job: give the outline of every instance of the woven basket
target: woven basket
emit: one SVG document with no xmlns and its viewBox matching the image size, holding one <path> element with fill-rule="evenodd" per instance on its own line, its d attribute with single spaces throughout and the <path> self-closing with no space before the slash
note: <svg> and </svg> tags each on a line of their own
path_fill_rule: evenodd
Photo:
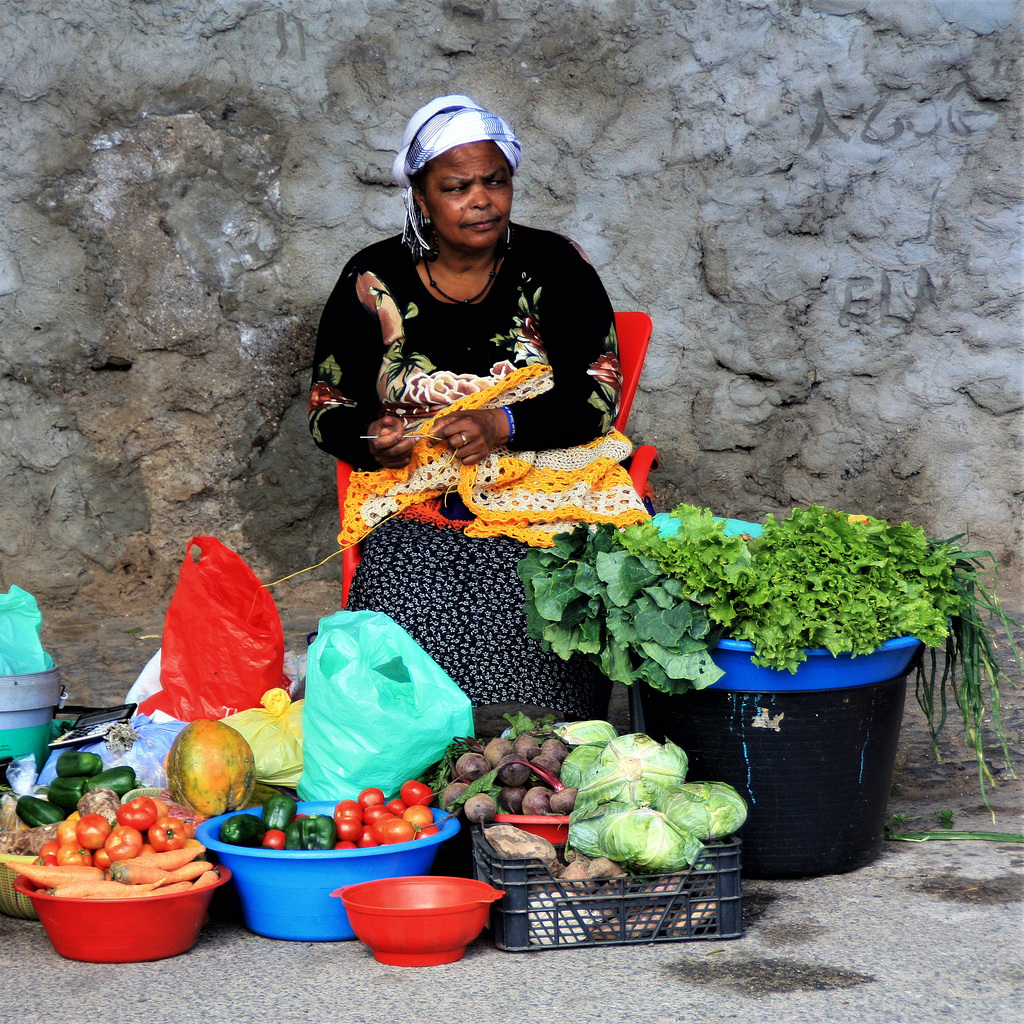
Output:
<svg viewBox="0 0 1024 1024">
<path fill-rule="evenodd" d="M 0 912 L 8 916 L 17 918 L 38 920 L 38 916 L 30 899 L 13 888 L 13 882 L 18 876 L 4 865 L 9 861 L 28 863 L 36 859 L 36 855 L 25 855 L 0 854 Z"/>
<path fill-rule="evenodd" d="M 121 799 L 121 803 L 124 804 L 135 798 L 143 796 L 158 797 L 165 791 L 163 789 L 152 787 L 140 787 L 127 792 Z"/>
</svg>

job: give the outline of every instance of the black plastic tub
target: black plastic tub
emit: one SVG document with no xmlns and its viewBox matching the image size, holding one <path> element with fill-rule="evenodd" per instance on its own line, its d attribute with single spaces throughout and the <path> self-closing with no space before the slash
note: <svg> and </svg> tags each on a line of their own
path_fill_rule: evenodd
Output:
<svg viewBox="0 0 1024 1024">
<path fill-rule="evenodd" d="M 881 852 L 888 799 L 893 782 L 906 689 L 906 674 L 893 679 L 856 686 L 804 691 L 752 692 L 713 688 L 670 696 L 642 685 L 640 695 L 644 732 L 661 741 L 668 738 L 684 749 L 689 758 L 688 781 L 726 781 L 748 801 L 748 819 L 739 833 L 743 843 L 742 874 L 751 878 L 795 878 L 844 873 L 870 864 Z"/>
</svg>

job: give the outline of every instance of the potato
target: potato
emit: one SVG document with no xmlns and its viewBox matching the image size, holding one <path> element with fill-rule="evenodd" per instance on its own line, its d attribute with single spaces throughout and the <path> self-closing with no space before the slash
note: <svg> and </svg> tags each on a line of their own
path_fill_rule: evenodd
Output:
<svg viewBox="0 0 1024 1024">
<path fill-rule="evenodd" d="M 79 801 L 77 807 L 78 813 L 83 817 L 87 814 L 100 814 L 109 822 L 112 828 L 117 825 L 117 813 L 120 806 L 120 798 L 115 791 L 105 788 L 98 788 L 86 792 Z"/>
<path fill-rule="evenodd" d="M 555 847 L 547 840 L 510 825 L 501 824 L 484 826 L 484 836 L 498 857 L 504 859 L 536 859 L 542 861 L 552 874 L 558 869 L 558 859 Z"/>
</svg>

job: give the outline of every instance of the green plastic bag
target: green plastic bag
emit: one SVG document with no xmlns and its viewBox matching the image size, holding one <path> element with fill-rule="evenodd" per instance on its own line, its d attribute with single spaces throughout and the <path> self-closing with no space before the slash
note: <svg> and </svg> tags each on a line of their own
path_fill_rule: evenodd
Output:
<svg viewBox="0 0 1024 1024">
<path fill-rule="evenodd" d="M 35 597 L 13 584 L 6 595 L 0 595 L 0 676 L 31 674 L 48 671 L 54 667 L 53 658 L 42 648 L 40 637 L 42 618 Z"/>
<path fill-rule="evenodd" d="M 341 611 L 320 621 L 317 636 L 308 651 L 303 717 L 303 771 L 297 790 L 301 800 L 338 800 L 355 797 L 369 785 L 382 789 L 388 797 L 397 793 L 404 781 L 416 777 L 441 758 L 454 737 L 473 734 L 472 702 L 442 669 L 390 616 L 371 611 Z"/>
</svg>

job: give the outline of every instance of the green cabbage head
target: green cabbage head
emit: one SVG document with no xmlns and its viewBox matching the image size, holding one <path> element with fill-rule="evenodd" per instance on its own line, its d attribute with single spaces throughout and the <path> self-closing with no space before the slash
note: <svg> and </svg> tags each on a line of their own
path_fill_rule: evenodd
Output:
<svg viewBox="0 0 1024 1024">
<path fill-rule="evenodd" d="M 616 729 L 609 722 L 601 720 L 588 720 L 568 723 L 555 728 L 555 733 L 568 745 L 572 746 L 588 743 L 605 743 L 614 738 L 618 735 Z"/>
<path fill-rule="evenodd" d="M 703 847 L 700 840 L 674 825 L 665 814 L 650 807 L 638 807 L 604 815 L 592 821 L 598 822 L 597 844 L 603 856 L 619 863 L 631 874 L 666 874 L 686 870 L 698 857 Z"/>
<path fill-rule="evenodd" d="M 747 818 L 747 803 L 732 786 L 722 782 L 691 782 L 685 784 L 676 792 L 668 795 L 657 803 L 657 807 L 678 827 L 707 842 L 730 835 L 739 829 Z"/>
</svg>

